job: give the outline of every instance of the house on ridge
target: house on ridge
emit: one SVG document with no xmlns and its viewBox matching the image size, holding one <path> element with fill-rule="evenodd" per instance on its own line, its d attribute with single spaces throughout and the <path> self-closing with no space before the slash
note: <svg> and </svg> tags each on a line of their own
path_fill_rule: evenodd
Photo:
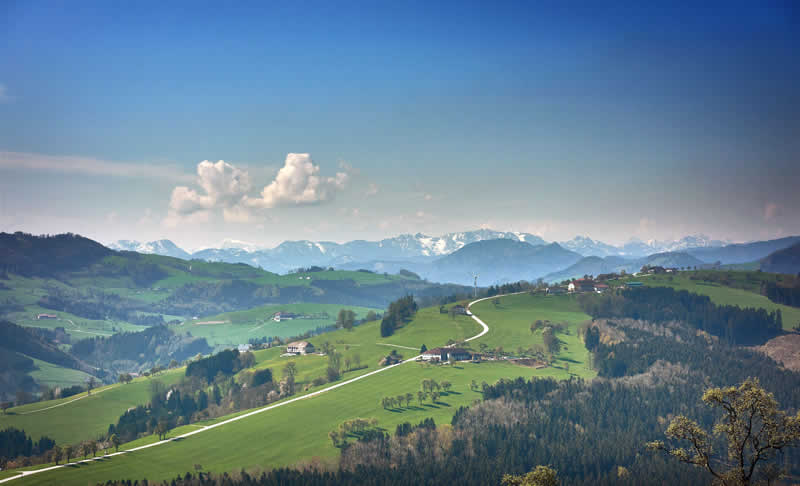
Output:
<svg viewBox="0 0 800 486">
<path fill-rule="evenodd" d="M 472 355 L 469 351 L 459 348 L 448 348 L 436 348 L 428 350 L 421 354 L 421 358 L 426 361 L 448 361 L 452 359 L 454 361 L 467 361 L 472 359 Z"/>
<path fill-rule="evenodd" d="M 305 341 L 298 341 L 287 344 L 287 353 L 299 355 L 312 354 L 315 350 L 313 344 Z"/>
</svg>

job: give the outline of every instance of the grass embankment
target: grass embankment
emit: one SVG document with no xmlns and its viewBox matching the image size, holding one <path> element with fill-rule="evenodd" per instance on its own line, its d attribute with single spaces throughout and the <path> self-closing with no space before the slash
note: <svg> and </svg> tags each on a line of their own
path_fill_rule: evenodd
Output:
<svg viewBox="0 0 800 486">
<path fill-rule="evenodd" d="M 129 408 L 149 402 L 151 381 L 158 380 L 166 384 L 176 383 L 185 372 L 184 367 L 173 370 L 166 371 L 154 378 L 138 378 L 128 384 L 117 384 L 97 388 L 88 396 L 84 393 L 61 399 L 35 403 L 9 409 L 6 414 L 0 415 L 0 429 L 11 427 L 22 429 L 36 440 L 41 436 L 47 436 L 55 440 L 59 445 L 72 444 L 106 435 L 109 424 L 116 423 L 119 417 Z"/>
<path fill-rule="evenodd" d="M 760 281 L 755 278 L 773 281 L 781 276 L 775 274 L 737 271 L 721 272 L 730 276 L 730 283 L 738 288 L 722 285 L 715 282 L 702 280 L 703 272 L 682 272 L 676 276 L 655 275 L 636 277 L 618 281 L 615 283 L 622 283 L 626 281 L 637 281 L 648 286 L 658 286 L 671 287 L 677 290 L 685 290 L 710 297 L 713 302 L 719 305 L 736 305 L 743 308 L 762 308 L 770 312 L 777 310 L 781 311 L 784 329 L 789 330 L 800 323 L 800 309 L 772 302 L 766 297 L 758 293 L 760 289 Z M 694 273 L 697 279 L 690 278 Z"/>
<path fill-rule="evenodd" d="M 151 480 L 164 480 L 194 469 L 195 463 L 207 470 L 220 472 L 242 469 L 264 469 L 291 464 L 314 457 L 333 460 L 339 455 L 326 434 L 344 421 L 356 417 L 375 417 L 378 421 L 378 426 L 390 432 L 401 422 L 418 422 L 429 416 L 439 423 L 448 423 L 457 408 L 480 398 L 480 393 L 469 388 L 471 382 L 493 382 L 504 377 L 591 375 L 582 365 L 579 341 L 573 330 L 587 317 L 577 310 L 571 297 L 537 297 L 521 295 L 502 298 L 497 308 L 491 303 L 473 308 L 490 327 L 486 343 L 513 348 L 518 342 L 534 344 L 542 338 L 529 331 L 530 322 L 537 319 L 568 321 L 568 332 L 558 335 L 567 345 L 556 363 L 571 362 L 569 373 L 563 367 L 538 369 L 518 366 L 505 361 L 435 365 L 408 363 L 318 396 L 273 409 L 179 441 L 94 463 L 66 468 L 21 479 L 19 484 L 83 484 L 101 482 L 110 478 L 147 478 Z M 339 331 L 312 339 L 318 347 L 325 339 L 348 357 L 358 352 L 369 368 L 345 374 L 344 379 L 377 369 L 377 360 L 392 349 L 377 342 L 411 347 L 415 350 L 396 349 L 406 357 L 415 356 L 423 342 L 429 347 L 441 345 L 451 338 L 459 340 L 476 334 L 481 328 L 465 315 L 452 318 L 433 308 L 421 310 L 414 321 L 387 338 L 380 339 L 378 322 L 366 324 L 351 331 Z M 429 401 L 393 410 L 384 410 L 380 403 L 381 397 L 419 391 L 422 379 L 452 382 L 454 391 L 443 395 L 436 404 Z M 301 383 L 323 374 L 327 361 L 319 355 L 281 358 L 279 349 L 257 351 L 258 367 L 270 367 L 278 377 L 281 369 L 290 359 L 297 362 Z M 153 438 L 142 438 L 135 445 L 151 442 Z M 191 429 L 184 427 L 170 435 Z M 491 335 L 495 329 L 500 336 Z"/>
</svg>

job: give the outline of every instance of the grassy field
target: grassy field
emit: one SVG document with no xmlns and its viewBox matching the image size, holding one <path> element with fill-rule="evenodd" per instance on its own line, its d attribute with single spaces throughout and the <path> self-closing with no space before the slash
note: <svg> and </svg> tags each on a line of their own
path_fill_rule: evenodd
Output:
<svg viewBox="0 0 800 486">
<path fill-rule="evenodd" d="M 448 365 L 435 366 L 410 363 L 312 399 L 294 403 L 183 440 L 96 463 L 77 466 L 22 479 L 20 484 L 81 484 L 100 482 L 110 478 L 131 478 L 166 479 L 193 469 L 193 464 L 201 464 L 206 471 L 228 471 L 242 469 L 264 469 L 296 463 L 299 458 L 335 459 L 338 453 L 326 435 L 329 431 L 345 420 L 356 417 L 375 417 L 380 428 L 393 432 L 397 424 L 404 422 L 416 423 L 429 416 L 439 423 L 447 423 L 457 408 L 480 398 L 480 394 L 469 389 L 470 380 L 493 382 L 504 376 L 531 376 L 543 371 L 501 363 L 466 364 L 452 367 Z M 453 382 L 453 391 L 434 404 L 427 401 L 422 404 L 412 403 L 411 407 L 394 410 L 384 410 L 379 403 L 383 396 L 420 390 L 420 382 L 427 378 Z"/>
<path fill-rule="evenodd" d="M 486 335 L 473 342 L 478 346 L 484 343 L 489 350 L 502 347 L 505 352 L 515 354 L 520 347 L 524 349 L 534 345 L 542 345 L 542 331 L 530 332 L 530 324 L 537 320 L 548 320 L 555 323 L 567 323 L 565 332 L 557 332 L 556 336 L 563 342 L 563 348 L 556 357 L 551 374 L 560 377 L 566 377 L 570 374 L 586 378 L 592 378 L 597 374 L 589 367 L 590 356 L 583 343 L 578 331 L 579 325 L 592 318 L 581 311 L 574 296 L 565 295 L 557 296 L 531 295 L 526 293 L 501 297 L 497 306 L 492 299 L 483 301 L 472 306 L 471 310 L 487 323 L 491 329 Z"/>
<path fill-rule="evenodd" d="M 48 288 L 70 288 L 61 282 L 51 279 L 29 278 L 12 275 L 3 282 L 6 288 L 0 288 L 0 301 L 10 300 L 17 301 L 24 309 L 7 313 L 3 318 L 22 326 L 52 329 L 63 327 L 72 340 L 84 339 L 88 337 L 105 336 L 124 331 L 139 331 L 145 328 L 130 323 L 112 320 L 94 320 L 82 318 L 65 312 L 55 311 L 41 307 L 36 303 L 48 293 Z M 41 313 L 57 314 L 58 319 L 49 319 L 39 320 L 35 317 Z"/>
<path fill-rule="evenodd" d="M 282 287 L 297 286 L 308 286 L 315 280 L 352 280 L 361 285 L 372 285 L 407 279 L 409 278 L 397 275 L 388 275 L 366 272 L 338 270 L 315 272 L 305 272 L 282 275 L 259 271 L 250 267 L 246 267 L 238 278 L 248 279 L 260 285 L 277 285 Z M 208 270 L 215 266 L 207 262 L 190 261 L 184 269 L 171 271 L 171 275 L 153 284 L 153 288 L 173 289 L 192 282 L 209 281 L 215 281 L 221 278 L 232 278 L 217 271 Z M 192 271 L 188 273 L 188 264 L 192 265 Z M 255 270 L 261 273 L 255 273 L 251 270 Z"/>
<path fill-rule="evenodd" d="M 193 336 L 204 337 L 212 347 L 229 347 L 248 342 L 250 338 L 277 337 L 284 338 L 301 335 L 316 328 L 329 326 L 335 324 L 338 313 L 341 309 L 353 310 L 359 320 L 371 310 L 378 312 L 381 310 L 354 306 L 345 306 L 330 304 L 305 304 L 266 305 L 247 310 L 226 313 L 197 320 L 188 320 L 174 327 L 177 332 L 190 332 Z M 304 318 L 275 322 L 272 318 L 273 314 L 280 311 L 311 315 L 316 318 Z M 327 312 L 327 317 L 322 316 Z"/>
<path fill-rule="evenodd" d="M 48 386 L 52 388 L 59 387 L 67 387 L 75 385 L 85 385 L 87 380 L 92 376 L 84 372 L 60 366 L 39 360 L 35 358 L 32 358 L 37 369 L 29 373 L 32 378 L 39 384 Z"/>
<path fill-rule="evenodd" d="M 31 278 L 11 275 L 0 284 L 0 317 L 22 326 L 48 328 L 64 327 L 73 341 L 96 336 L 107 336 L 119 332 L 138 332 L 144 327 L 116 319 L 95 320 L 83 318 L 69 313 L 44 308 L 39 305 L 43 297 L 53 294 L 77 295 L 91 303 L 90 295 L 115 294 L 132 302 L 127 304 L 136 308 L 140 314 L 156 314 L 151 311 L 175 294 L 177 289 L 187 284 L 203 282 L 224 285 L 234 280 L 253 286 L 261 286 L 263 291 L 279 293 L 280 289 L 308 287 L 316 282 L 328 281 L 327 288 L 335 281 L 353 281 L 341 285 L 353 294 L 353 302 L 381 303 L 392 295 L 401 295 L 407 285 L 429 285 L 406 276 L 337 270 L 279 275 L 241 264 L 212 263 L 200 261 L 187 261 L 155 255 L 141 255 L 137 257 L 113 255 L 94 265 L 56 278 Z M 246 329 L 216 329 L 209 327 L 197 333 L 209 337 L 212 345 L 234 345 L 246 342 L 253 335 Z M 326 318 L 277 325 L 267 333 L 257 336 L 276 335 L 285 337 L 302 333 L 330 323 Z M 134 264 L 150 264 L 166 276 L 159 280 L 145 284 L 132 278 L 128 267 Z M 167 322 L 192 318 L 191 306 L 169 311 L 185 315 L 162 315 Z M 58 320 L 37 320 L 36 315 L 41 313 L 57 314 Z M 263 324 L 263 315 L 249 319 L 253 328 Z M 321 285 L 305 295 L 312 297 L 324 292 Z M 341 305 L 327 307 L 338 312 Z M 248 319 L 243 316 L 243 324 L 248 325 Z M 227 307 L 215 307 L 222 310 Z"/>
<path fill-rule="evenodd" d="M 111 385 L 95 389 L 90 396 L 75 401 L 86 393 L 62 399 L 35 403 L 9 409 L 6 414 L 0 415 L 0 428 L 13 427 L 25 430 L 27 434 L 37 439 L 44 435 L 51 437 L 59 444 L 77 443 L 83 440 L 105 436 L 109 424 L 114 423 L 128 408 L 148 402 L 150 394 L 150 382 L 155 379 L 167 384 L 176 383 L 185 371 L 184 367 L 173 370 L 165 371 L 156 378 L 139 378 L 126 385 Z"/>
<path fill-rule="evenodd" d="M 725 273 L 731 275 L 731 280 L 736 282 L 735 285 L 750 289 L 736 288 L 721 285 L 717 283 L 690 279 L 688 275 L 681 274 L 677 276 L 656 275 L 644 276 L 628 279 L 638 281 L 648 286 L 664 286 L 708 296 L 717 304 L 724 305 L 736 305 L 740 307 L 764 308 L 769 311 L 781 310 L 784 329 L 790 329 L 800 323 L 800 309 L 772 302 L 766 297 L 757 293 L 759 288 L 752 278 L 748 279 L 748 275 L 755 273 L 730 271 Z M 775 274 L 760 273 L 758 277 L 771 279 L 780 278 Z M 697 272 L 700 277 L 703 272 Z"/>
<path fill-rule="evenodd" d="M 529 327 L 531 320 L 546 319 L 569 322 L 568 332 L 558 336 L 567 343 L 556 367 L 537 369 L 515 365 L 505 361 L 433 365 L 425 363 L 407 363 L 324 394 L 261 413 L 179 441 L 91 464 L 76 466 L 21 479 L 19 484 L 83 484 L 100 482 L 110 478 L 130 478 L 167 479 L 194 469 L 194 464 L 201 464 L 204 469 L 218 472 L 245 469 L 256 470 L 291 464 L 315 457 L 334 461 L 338 454 L 326 434 L 345 420 L 356 417 L 376 417 L 379 426 L 390 433 L 402 421 L 415 423 L 432 416 L 438 423 L 448 423 L 457 408 L 480 398 L 480 393 L 469 388 L 472 381 L 492 383 L 503 377 L 532 376 L 591 376 L 592 372 L 582 368 L 585 357 L 574 330 L 586 317 L 575 308 L 574 300 L 569 297 L 548 298 L 526 295 L 501 298 L 497 308 L 490 301 L 472 307 L 490 327 L 490 331 L 483 339 L 489 345 L 513 347 L 518 343 L 534 343 L 542 337 L 530 333 Z M 317 346 L 326 340 L 347 356 L 360 355 L 369 368 L 345 374 L 344 379 L 377 369 L 377 360 L 392 349 L 379 343 L 410 347 L 415 349 L 396 348 L 406 357 L 415 356 L 423 343 L 430 347 L 443 344 L 450 339 L 462 339 L 478 333 L 481 328 L 471 319 L 462 315 L 452 319 L 435 308 L 421 309 L 414 320 L 389 338 L 380 339 L 378 322 L 369 323 L 350 331 L 341 330 L 311 339 Z M 419 391 L 421 381 L 426 378 L 451 381 L 454 391 L 441 397 L 437 403 L 425 402 L 394 410 L 384 410 L 380 404 L 381 397 Z M 280 369 L 290 360 L 297 362 L 301 385 L 324 373 L 326 358 L 318 356 L 280 357 L 281 349 L 256 351 L 257 367 L 270 367 L 279 377 Z M 135 445 L 151 442 L 154 438 L 142 438 Z M 569 371 L 562 365 L 569 362 Z"/>
</svg>

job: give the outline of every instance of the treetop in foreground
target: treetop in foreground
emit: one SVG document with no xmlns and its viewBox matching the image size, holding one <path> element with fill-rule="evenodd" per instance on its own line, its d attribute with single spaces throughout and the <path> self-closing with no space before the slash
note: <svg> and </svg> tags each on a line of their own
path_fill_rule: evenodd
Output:
<svg viewBox="0 0 800 486">
<path fill-rule="evenodd" d="M 703 395 L 702 401 L 709 406 L 723 410 L 723 416 L 714 426 L 711 435 L 694 421 L 684 416 L 676 416 L 666 430 L 666 436 L 673 441 L 684 441 L 689 443 L 689 447 L 674 447 L 661 441 L 654 441 L 647 444 L 648 449 L 665 452 L 682 462 L 704 468 L 714 477 L 714 484 L 729 486 L 747 486 L 757 484 L 771 484 L 783 474 L 777 465 L 778 457 L 783 450 L 800 444 L 800 412 L 794 417 L 781 410 L 774 396 L 762 388 L 758 380 L 750 378 L 738 386 L 708 389 Z M 724 456 L 718 455 L 714 449 L 714 436 L 726 439 L 728 453 Z"/>
</svg>

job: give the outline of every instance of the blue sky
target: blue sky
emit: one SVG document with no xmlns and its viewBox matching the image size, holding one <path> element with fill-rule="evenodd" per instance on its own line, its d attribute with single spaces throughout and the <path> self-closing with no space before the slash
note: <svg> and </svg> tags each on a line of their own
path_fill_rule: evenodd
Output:
<svg viewBox="0 0 800 486">
<path fill-rule="evenodd" d="M 633 237 L 665 239 L 700 232 L 719 238 L 746 240 L 800 233 L 800 112 L 799 11 L 789 2 L 722 3 L 705 7 L 616 3 L 613 7 L 561 2 L 296 2 L 223 6 L 209 2 L 8 2 L 0 6 L 0 231 L 54 232 L 74 231 L 103 241 L 168 237 L 189 248 L 214 244 L 228 237 L 272 245 L 286 239 L 373 239 L 405 232 L 439 233 L 481 227 L 534 232 L 552 241 L 583 234 L 614 243 Z M 204 175 L 198 176 L 199 163 L 208 160 Z"/>
</svg>

